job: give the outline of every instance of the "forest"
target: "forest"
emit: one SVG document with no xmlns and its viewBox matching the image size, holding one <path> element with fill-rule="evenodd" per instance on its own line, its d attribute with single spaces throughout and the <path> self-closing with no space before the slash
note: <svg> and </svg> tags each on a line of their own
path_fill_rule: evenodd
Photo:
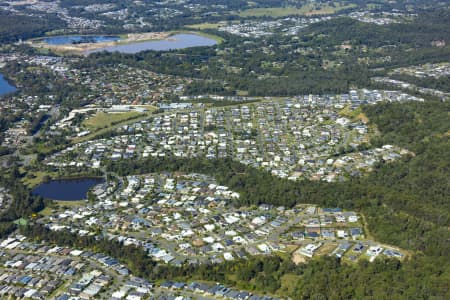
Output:
<svg viewBox="0 0 450 300">
<path fill-rule="evenodd" d="M 450 37 L 450 28 L 447 26 L 450 21 L 450 16 L 447 10 L 436 10 L 426 13 L 420 14 L 417 18 L 412 21 L 407 23 L 391 24 L 384 26 L 379 26 L 374 24 L 361 22 L 348 18 L 338 18 L 327 21 L 314 24 L 307 28 L 303 34 L 307 36 L 313 33 L 317 36 L 322 34 L 327 36 L 326 45 L 336 45 L 348 40 L 352 45 L 363 44 L 372 47 L 380 47 L 388 45 L 403 46 L 407 46 L 416 48 L 425 47 L 430 47 L 432 41 L 441 40 L 449 41 Z"/>
<path fill-rule="evenodd" d="M 2 170 L 0 177 L 0 186 L 8 188 L 8 192 L 13 199 L 12 204 L 0 212 L 0 239 L 17 229 L 16 225 L 12 222 L 22 217 L 28 218 L 34 213 L 41 211 L 45 206 L 44 200 L 42 198 L 32 195 L 32 193 L 21 181 L 23 174 L 21 174 L 17 165 L 15 165 L 13 161 L 13 166 L 9 171 Z"/>
<path fill-rule="evenodd" d="M 53 15 L 49 14 L 44 18 L 33 16 L 34 17 L 20 15 L 16 15 L 0 10 L 0 43 L 8 43 L 15 42 L 19 40 L 25 40 L 30 38 L 42 36 L 47 32 L 56 29 L 65 27 L 65 22 Z"/>
<path fill-rule="evenodd" d="M 23 175 L 19 170 L 18 166 L 14 165 L 8 172 L 3 171 L 0 177 L 0 185 L 8 188 L 9 192 L 14 200 L 10 206 L 0 214 L 0 228 L 4 227 L 7 228 L 6 223 L 13 221 L 21 217 L 28 217 L 32 215 L 32 213 L 41 211 L 45 206 L 44 200 L 40 197 L 33 196 L 31 191 L 22 183 L 21 179 Z"/>
</svg>

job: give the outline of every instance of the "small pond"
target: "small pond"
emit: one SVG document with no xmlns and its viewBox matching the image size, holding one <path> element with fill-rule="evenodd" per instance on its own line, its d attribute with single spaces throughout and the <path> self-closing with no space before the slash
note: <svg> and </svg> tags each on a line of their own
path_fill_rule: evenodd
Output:
<svg viewBox="0 0 450 300">
<path fill-rule="evenodd" d="M 87 193 L 92 187 L 105 181 L 101 178 L 78 178 L 76 179 L 58 179 L 43 183 L 38 186 L 33 190 L 33 194 L 38 195 L 46 199 L 68 201 L 84 200 L 87 199 Z"/>
<path fill-rule="evenodd" d="M 0 74 L 0 96 L 2 96 L 13 92 L 17 90 L 15 87 L 8 83 L 9 82 L 5 80 L 2 74 Z"/>
</svg>

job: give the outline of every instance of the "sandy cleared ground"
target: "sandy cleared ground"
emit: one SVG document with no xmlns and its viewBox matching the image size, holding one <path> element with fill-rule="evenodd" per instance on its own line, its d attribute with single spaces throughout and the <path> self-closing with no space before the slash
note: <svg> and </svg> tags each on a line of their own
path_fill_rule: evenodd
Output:
<svg viewBox="0 0 450 300">
<path fill-rule="evenodd" d="M 103 42 L 93 43 L 71 44 L 57 45 L 51 45 L 46 43 L 41 40 L 32 40 L 28 42 L 31 46 L 38 48 L 45 48 L 53 50 L 57 52 L 73 52 L 81 54 L 85 52 L 102 48 L 114 46 L 122 44 L 126 44 L 154 40 L 159 40 L 168 39 L 171 34 L 170 32 L 149 32 L 147 33 L 135 33 L 127 34 L 127 37 L 116 41 Z"/>
<path fill-rule="evenodd" d="M 306 262 L 306 257 L 301 254 L 300 254 L 298 250 L 296 250 L 292 255 L 292 260 L 294 263 L 294 264 L 298 265 L 298 264 Z"/>
</svg>

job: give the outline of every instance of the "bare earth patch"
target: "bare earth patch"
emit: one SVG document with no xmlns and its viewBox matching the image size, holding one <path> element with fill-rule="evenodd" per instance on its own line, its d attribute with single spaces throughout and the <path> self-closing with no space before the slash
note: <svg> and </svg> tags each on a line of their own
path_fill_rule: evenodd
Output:
<svg viewBox="0 0 450 300">
<path fill-rule="evenodd" d="M 35 40 L 33 41 L 29 41 L 30 45 L 39 48 L 47 48 L 55 51 L 66 52 L 72 52 L 81 54 L 88 51 L 125 44 L 155 40 L 159 40 L 168 39 L 172 33 L 168 32 L 148 32 L 146 33 L 131 33 L 126 35 L 126 37 L 121 39 L 117 41 L 112 41 L 93 43 L 72 44 L 56 45 L 51 45 L 44 42 Z"/>
<path fill-rule="evenodd" d="M 304 263 L 308 260 L 305 259 L 307 258 L 298 252 L 300 251 L 295 251 L 292 256 L 292 261 L 295 262 L 293 263 L 297 265 L 303 263 Z"/>
</svg>

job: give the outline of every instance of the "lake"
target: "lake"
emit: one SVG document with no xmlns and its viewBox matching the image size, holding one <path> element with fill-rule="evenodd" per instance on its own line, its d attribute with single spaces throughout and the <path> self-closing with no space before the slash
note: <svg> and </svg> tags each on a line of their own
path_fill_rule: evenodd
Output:
<svg viewBox="0 0 450 300">
<path fill-rule="evenodd" d="M 80 178 L 78 179 L 58 179 L 43 183 L 36 187 L 33 191 L 33 195 L 38 195 L 46 199 L 68 201 L 84 200 L 87 199 L 87 193 L 92 187 L 105 181 L 101 178 Z"/>
<path fill-rule="evenodd" d="M 120 37 L 116 36 L 84 36 L 78 35 L 80 36 L 59 36 L 44 38 L 43 41 L 48 44 L 53 45 L 78 44 L 91 43 L 107 42 L 116 41 L 120 40 Z"/>
<path fill-rule="evenodd" d="M 113 52 L 118 52 L 132 54 L 147 50 L 162 51 L 174 50 L 200 46 L 212 46 L 218 43 L 216 40 L 195 34 L 177 34 L 163 40 L 157 40 L 119 45 L 113 46 L 92 50 L 86 52 L 87 54 L 91 53 L 104 51 Z"/>
<path fill-rule="evenodd" d="M 10 85 L 4 78 L 2 74 L 0 74 L 0 96 L 2 96 L 13 92 L 17 90 L 14 86 Z"/>
</svg>

